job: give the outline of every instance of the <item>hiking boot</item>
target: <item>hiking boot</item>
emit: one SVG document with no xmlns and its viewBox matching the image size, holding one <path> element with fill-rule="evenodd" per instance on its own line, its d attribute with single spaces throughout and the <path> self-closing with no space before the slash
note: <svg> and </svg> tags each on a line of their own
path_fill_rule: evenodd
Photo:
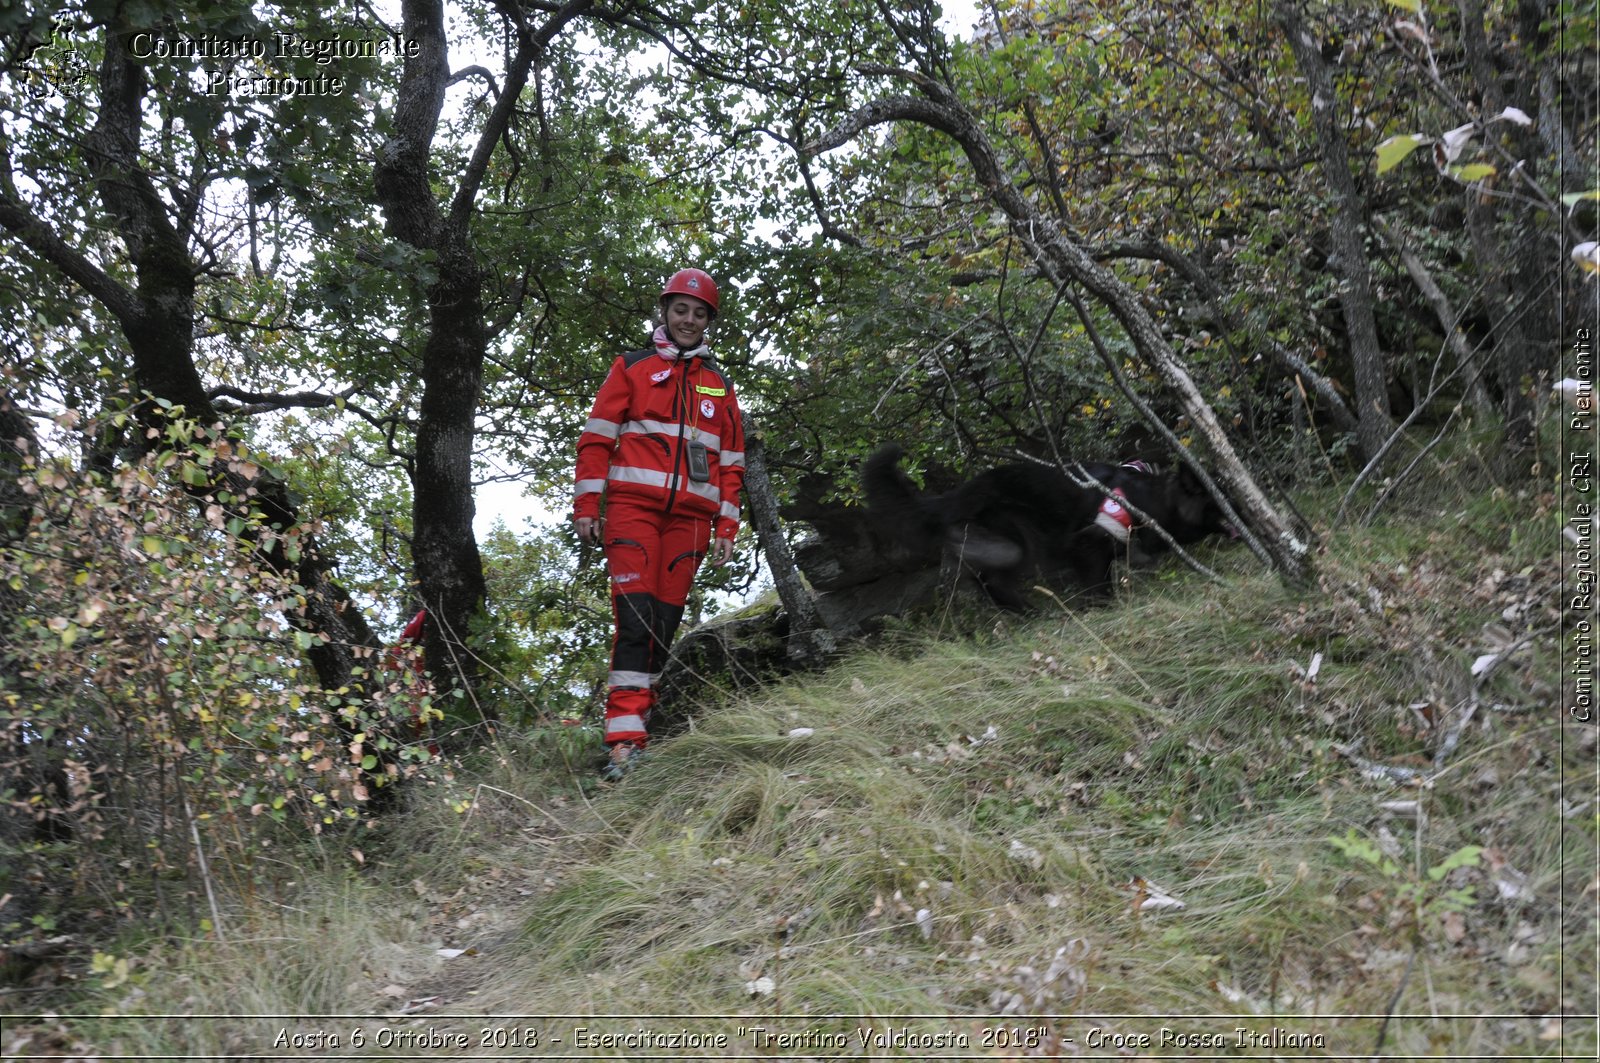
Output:
<svg viewBox="0 0 1600 1063">
<path fill-rule="evenodd" d="M 601 780 L 614 782 L 619 781 L 638 764 L 644 755 L 644 748 L 629 742 L 618 742 L 611 747 L 608 762 L 601 772 Z"/>
</svg>

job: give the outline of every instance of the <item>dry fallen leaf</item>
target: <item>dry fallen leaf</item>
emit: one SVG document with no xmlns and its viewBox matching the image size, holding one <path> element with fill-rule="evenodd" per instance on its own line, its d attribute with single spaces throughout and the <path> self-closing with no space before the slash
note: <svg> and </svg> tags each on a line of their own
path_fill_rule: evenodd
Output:
<svg viewBox="0 0 1600 1063">
<path fill-rule="evenodd" d="M 1218 981 L 1211 982 L 1213 989 L 1235 1008 L 1242 1011 L 1259 1012 L 1263 1011 L 1263 1006 L 1241 989 Z"/>
<path fill-rule="evenodd" d="M 1571 378 L 1565 378 L 1553 385 L 1552 390 L 1573 410 L 1581 412 L 1590 412 L 1594 405 L 1594 387 L 1591 381 L 1581 381 Z"/>
<path fill-rule="evenodd" d="M 1493 876 L 1493 882 L 1500 900 L 1511 902 L 1531 903 L 1534 898 L 1534 893 L 1528 883 L 1527 877 L 1523 872 L 1507 866 Z"/>
<path fill-rule="evenodd" d="M 1570 252 L 1571 258 L 1579 268 L 1592 275 L 1600 275 L 1600 242 L 1588 241 L 1574 246 Z"/>
<path fill-rule="evenodd" d="M 444 1001 L 440 995 L 410 1000 L 395 1014 L 408 1015 L 438 1007 Z"/>
<path fill-rule="evenodd" d="M 1167 891 L 1141 876 L 1136 876 L 1123 888 L 1130 889 L 1134 894 L 1133 910 L 1137 912 L 1142 911 L 1180 910 L 1186 909 L 1186 903 L 1173 896 Z"/>
<path fill-rule="evenodd" d="M 1420 805 L 1418 801 L 1411 800 L 1380 802 L 1378 806 L 1381 810 L 1397 816 L 1415 820 L 1420 817 Z"/>
<path fill-rule="evenodd" d="M 1147 897 L 1140 906 L 1142 911 L 1177 910 L 1182 910 L 1186 908 L 1186 903 L 1168 895 L 1156 893 Z"/>
<path fill-rule="evenodd" d="M 1019 841 L 1013 839 L 1008 850 L 1008 855 L 1012 858 L 1027 864 L 1035 870 L 1040 870 L 1044 862 L 1044 857 L 1040 851 Z"/>
</svg>

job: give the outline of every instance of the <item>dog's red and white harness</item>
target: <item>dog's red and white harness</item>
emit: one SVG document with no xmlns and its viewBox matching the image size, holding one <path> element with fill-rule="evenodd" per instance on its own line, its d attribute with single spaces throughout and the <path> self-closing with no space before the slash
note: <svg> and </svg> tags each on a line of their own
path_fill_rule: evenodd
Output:
<svg viewBox="0 0 1600 1063">
<path fill-rule="evenodd" d="M 1104 498 L 1095 520 L 1095 526 L 1101 528 L 1119 542 L 1125 542 L 1130 538 L 1132 527 L 1132 516 L 1118 500 L 1125 499 L 1124 492 L 1119 488 L 1113 490 L 1111 496 Z"/>
<path fill-rule="evenodd" d="M 1133 516 L 1122 503 L 1127 498 L 1122 489 L 1116 488 L 1103 501 L 1096 516 L 1094 524 L 1105 531 L 1119 543 L 1126 543 L 1131 535 L 1133 524 Z M 1122 467 L 1146 474 L 1154 474 L 1154 468 L 1142 460 L 1134 460 L 1123 463 Z"/>
</svg>

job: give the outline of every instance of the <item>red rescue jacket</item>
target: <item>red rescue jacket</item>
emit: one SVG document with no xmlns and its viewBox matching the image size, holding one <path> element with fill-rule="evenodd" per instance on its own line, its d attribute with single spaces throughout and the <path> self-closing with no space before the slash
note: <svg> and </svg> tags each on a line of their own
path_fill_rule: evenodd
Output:
<svg viewBox="0 0 1600 1063">
<path fill-rule="evenodd" d="M 742 419 L 733 389 L 715 365 L 704 357 L 666 358 L 651 348 L 627 353 L 613 363 L 578 442 L 574 513 L 575 517 L 599 518 L 601 494 L 642 502 L 665 511 L 714 520 L 716 537 L 732 538 L 738 531 L 745 461 Z M 710 474 L 707 482 L 696 482 L 689 477 L 688 452 L 691 441 L 698 441 L 706 447 Z"/>
</svg>

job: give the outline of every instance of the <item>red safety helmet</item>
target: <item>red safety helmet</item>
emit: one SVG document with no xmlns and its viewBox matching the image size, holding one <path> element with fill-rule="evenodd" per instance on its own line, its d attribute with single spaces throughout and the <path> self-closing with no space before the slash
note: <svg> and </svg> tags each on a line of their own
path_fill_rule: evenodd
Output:
<svg viewBox="0 0 1600 1063">
<path fill-rule="evenodd" d="M 707 304 L 713 317 L 719 312 L 719 297 L 717 285 L 708 273 L 696 268 L 686 268 L 674 273 L 667 282 L 659 298 L 663 303 L 670 295 L 685 295 L 699 300 Z"/>
</svg>

